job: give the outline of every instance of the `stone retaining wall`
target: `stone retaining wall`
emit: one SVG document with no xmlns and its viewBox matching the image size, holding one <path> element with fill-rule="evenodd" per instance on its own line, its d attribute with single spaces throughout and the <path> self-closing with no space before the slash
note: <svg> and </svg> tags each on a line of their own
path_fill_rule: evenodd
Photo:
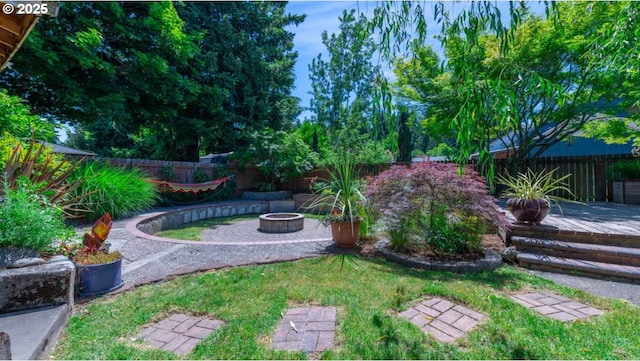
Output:
<svg viewBox="0 0 640 361">
<path fill-rule="evenodd" d="M 164 213 L 144 219 L 137 224 L 137 229 L 147 234 L 151 235 L 164 230 L 176 228 L 184 224 L 190 223 L 206 219 L 249 214 L 263 214 L 269 212 L 269 202 L 265 201 L 253 201 L 251 202 L 216 204 L 186 209 Z"/>
<path fill-rule="evenodd" d="M 67 260 L 36 266 L 0 270 L 0 313 L 5 313 L 35 308 L 66 304 L 73 305 L 74 301 L 75 267 L 71 261 Z"/>
</svg>

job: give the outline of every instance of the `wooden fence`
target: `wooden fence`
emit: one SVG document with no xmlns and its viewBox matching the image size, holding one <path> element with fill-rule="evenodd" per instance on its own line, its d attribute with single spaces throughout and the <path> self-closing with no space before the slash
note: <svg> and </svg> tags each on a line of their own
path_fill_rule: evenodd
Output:
<svg viewBox="0 0 640 361">
<path fill-rule="evenodd" d="M 587 202 L 612 200 L 612 184 L 608 172 L 613 163 L 620 160 L 634 159 L 633 154 L 622 154 L 618 155 L 567 157 L 554 157 L 531 159 L 523 168 L 527 167 L 535 171 L 558 169 L 556 176 L 572 174 L 568 181 L 570 188 L 575 195 L 577 200 Z M 216 177 L 216 169 L 225 166 L 219 164 L 150 160 L 109 158 L 99 159 L 112 165 L 130 168 L 136 167 L 152 178 L 184 183 L 195 183 L 194 173 L 199 169 L 211 179 Z M 256 183 L 265 181 L 264 177 L 258 168 L 251 166 L 239 167 L 237 162 L 231 162 L 228 169 L 235 174 L 236 194 L 239 195 L 246 190 L 254 189 Z M 308 192 L 313 181 L 329 178 L 325 169 L 317 169 L 306 174 L 302 177 L 293 179 L 278 185 L 280 189 L 286 189 L 295 192 Z M 360 167 L 360 176 L 374 176 L 389 168 L 391 164 L 375 164 Z M 496 163 L 496 174 L 505 174 L 508 165 L 506 159 L 498 159 Z M 567 194 L 557 194 L 563 197 Z"/>
<path fill-rule="evenodd" d="M 151 178 L 160 180 L 164 180 L 181 183 L 195 183 L 195 173 L 199 168 L 210 179 L 214 178 L 216 173 L 216 169 L 223 166 L 219 164 L 187 162 L 151 160 L 137 159 L 111 158 L 97 158 L 98 161 L 102 161 L 114 166 L 118 166 L 126 168 L 137 168 Z"/>
<path fill-rule="evenodd" d="M 544 170 L 548 171 L 557 168 L 556 176 L 560 177 L 570 173 L 572 176 L 568 179 L 569 187 L 578 200 L 583 202 L 604 201 L 612 201 L 612 182 L 608 175 L 611 165 L 615 162 L 621 160 L 634 159 L 633 154 L 620 154 L 618 155 L 586 156 L 566 157 L 550 157 L 530 159 L 523 168 L 527 167 L 536 172 Z M 505 174 L 507 166 L 507 159 L 496 160 L 496 174 Z M 565 198 L 568 194 L 556 194 Z"/>
</svg>

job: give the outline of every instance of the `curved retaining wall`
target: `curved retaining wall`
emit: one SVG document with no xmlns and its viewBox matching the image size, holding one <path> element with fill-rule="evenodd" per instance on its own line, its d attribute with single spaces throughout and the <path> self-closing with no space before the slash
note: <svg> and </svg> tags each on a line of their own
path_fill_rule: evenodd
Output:
<svg viewBox="0 0 640 361">
<path fill-rule="evenodd" d="M 183 209 L 174 211 L 152 214 L 140 219 L 135 220 L 132 227 L 146 234 L 145 237 L 164 230 L 176 228 L 184 224 L 198 221 L 206 219 L 249 214 L 263 214 L 269 212 L 269 202 L 265 201 L 252 201 L 250 202 L 245 202 L 214 204 Z M 131 231 L 133 231 L 128 223 L 127 228 Z"/>
</svg>

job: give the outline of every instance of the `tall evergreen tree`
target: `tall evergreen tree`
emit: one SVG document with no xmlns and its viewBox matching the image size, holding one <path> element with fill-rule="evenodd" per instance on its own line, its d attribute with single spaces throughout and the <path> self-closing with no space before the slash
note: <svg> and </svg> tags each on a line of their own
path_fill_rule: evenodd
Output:
<svg viewBox="0 0 640 361">
<path fill-rule="evenodd" d="M 62 2 L 58 18 L 43 18 L 14 60 L 13 70 L 3 72 L 0 77 L 0 85 L 23 97 L 37 113 L 72 123 L 85 133 L 78 136 L 91 149 L 103 155 L 119 155 L 197 161 L 202 146 L 206 151 L 225 151 L 237 146 L 238 133 L 247 129 L 282 128 L 291 123 L 299 111 L 296 98 L 290 96 L 293 85 L 293 66 L 297 55 L 293 50 L 293 34 L 284 30 L 286 26 L 300 23 L 304 17 L 284 13 L 286 3 L 222 2 L 201 2 L 177 3 L 165 2 Z"/>
</svg>

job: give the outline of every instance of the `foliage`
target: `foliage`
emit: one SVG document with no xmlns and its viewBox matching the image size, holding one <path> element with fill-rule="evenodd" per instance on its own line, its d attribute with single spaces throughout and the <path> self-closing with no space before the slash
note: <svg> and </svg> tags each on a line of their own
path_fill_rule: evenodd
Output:
<svg viewBox="0 0 640 361">
<path fill-rule="evenodd" d="M 112 262 L 122 257 L 119 252 L 109 252 L 109 244 L 105 243 L 113 224 L 110 214 L 107 213 L 97 219 L 91 229 L 91 233 L 85 232 L 83 239 L 82 253 L 78 254 L 73 258 L 76 263 L 85 265 L 107 263 Z"/>
<path fill-rule="evenodd" d="M 64 214 L 60 208 L 50 203 L 48 199 L 38 192 L 27 179 L 21 178 L 12 188 L 5 183 L 3 187 L 4 198 L 0 205 L 0 246 L 12 246 L 30 248 L 38 251 L 42 251 L 52 246 L 54 242 L 68 238 L 74 232 L 66 226 L 64 220 Z"/>
<path fill-rule="evenodd" d="M 66 2 L 60 4 L 59 17 L 43 17 L 13 60 L 14 66 L 0 73 L 0 85 L 27 100 L 35 113 L 71 122 L 78 133 L 71 139 L 76 147 L 92 150 L 100 155 L 197 161 L 201 147 L 207 152 L 227 151 L 244 146 L 240 138 L 243 132 L 271 127 L 275 129 L 287 128 L 300 111 L 296 98 L 291 95 L 294 81 L 293 71 L 297 55 L 293 50 L 293 33 L 286 28 L 299 24 L 305 17 L 286 13 L 286 2 Z"/>
<path fill-rule="evenodd" d="M 508 187 L 501 195 L 502 197 L 516 199 L 518 203 L 531 200 L 543 200 L 550 206 L 552 201 L 560 208 L 558 201 L 572 201 L 566 197 L 557 194 L 562 193 L 566 194 L 570 197 L 574 197 L 566 180 L 570 178 L 572 174 L 567 174 L 556 179 L 554 174 L 558 171 L 558 167 L 549 171 L 544 170 L 537 173 L 528 168 L 526 173 L 519 172 L 515 177 L 507 172 L 506 175 L 499 175 L 497 178 L 498 182 Z"/>
<path fill-rule="evenodd" d="M 253 132 L 246 135 L 247 142 L 249 145 L 240 151 L 234 153 L 233 158 L 239 160 L 241 168 L 249 163 L 255 164 L 260 170 L 265 177 L 268 184 L 275 185 L 276 181 L 283 182 L 294 177 L 298 177 L 311 170 L 318 161 L 316 153 L 312 152 L 308 145 L 304 143 L 299 134 L 295 132 L 274 131 L 269 128 L 262 132 Z"/>
<path fill-rule="evenodd" d="M 601 138 L 610 143 L 626 143 L 632 140 L 635 147 L 635 154 L 640 155 L 640 115 L 637 111 L 640 98 L 640 93 L 637 85 L 640 80 L 640 73 L 638 69 L 640 62 L 640 51 L 636 45 L 640 40 L 640 3 L 632 1 L 610 3 L 590 2 L 588 8 L 593 16 L 600 16 L 602 25 L 593 35 L 590 39 L 592 45 L 591 50 L 586 56 L 614 81 L 615 86 L 610 87 L 618 94 L 620 102 L 618 106 L 626 111 L 622 112 L 617 109 L 604 110 L 612 117 L 603 117 L 587 125 L 583 135 Z M 620 117 L 620 113 L 624 113 L 624 117 Z"/>
<path fill-rule="evenodd" d="M 207 182 L 211 180 L 211 178 L 204 170 L 200 168 L 196 168 L 194 171 L 193 178 L 194 183 L 203 183 Z"/>
<path fill-rule="evenodd" d="M 527 156 L 532 144 L 544 130 L 539 124 L 563 124 L 554 129 L 556 137 L 548 137 L 553 142 L 559 141 L 567 134 L 583 125 L 596 110 L 612 114 L 637 101 L 637 60 L 638 14 L 639 6 L 631 1 L 612 4 L 595 2 L 545 3 L 546 20 L 536 19 L 531 16 L 525 2 L 500 3 L 484 1 L 470 3 L 461 11 L 451 11 L 447 3 L 437 3 L 434 7 L 434 19 L 440 28 L 439 38 L 448 58 L 444 68 L 452 74 L 450 87 L 454 92 L 454 116 L 442 119 L 450 123 L 460 148 L 457 158 L 460 164 L 466 163 L 470 154 L 478 151 L 481 164 L 491 182 L 494 175 L 493 164 L 489 146 L 497 131 L 512 132 L 522 131 L 524 147 L 518 153 Z M 389 59 L 403 52 L 418 53 L 432 32 L 425 14 L 426 2 L 384 2 L 376 9 L 372 27 L 380 31 L 381 54 Z M 626 100 L 616 106 L 610 101 L 618 97 Z M 433 79 L 426 75 L 414 79 Z M 601 118 L 606 124 L 610 119 Z"/>
<path fill-rule="evenodd" d="M 104 163 L 92 162 L 81 165 L 72 175 L 72 179 L 76 180 L 83 179 L 80 186 L 71 193 L 75 196 L 82 198 L 82 202 L 86 204 L 91 210 L 85 214 L 87 219 L 96 219 L 102 215 L 108 213 L 116 219 L 140 211 L 145 210 L 153 206 L 159 198 L 157 187 L 146 178 L 137 168 L 129 169 L 118 167 L 111 167 Z"/>
<path fill-rule="evenodd" d="M 83 180 L 79 178 L 73 179 L 68 178 L 77 167 L 79 163 L 72 163 L 65 160 L 60 156 L 55 154 L 43 144 L 36 144 L 32 137 L 29 147 L 25 150 L 20 142 L 16 145 L 5 166 L 3 176 L 3 182 L 8 189 L 16 189 L 21 181 L 27 182 L 33 191 L 42 196 L 40 200 L 44 199 L 60 208 L 68 218 L 78 216 L 87 211 L 86 205 L 83 201 L 83 197 L 88 195 L 77 191 Z"/>
<path fill-rule="evenodd" d="M 322 186 L 318 197 L 305 207 L 312 210 L 317 209 L 328 209 L 329 213 L 323 218 L 323 223 L 328 224 L 332 222 L 353 222 L 357 220 L 361 220 L 361 215 L 365 210 L 368 205 L 368 201 L 362 190 L 364 184 L 361 180 L 357 178 L 357 168 L 354 157 L 349 154 L 345 153 L 333 165 L 328 171 L 329 175 L 329 179 L 320 179 Z"/>
<path fill-rule="evenodd" d="M 6 89 L 0 89 L 0 128 L 3 132 L 19 138 L 25 138 L 33 136 L 38 139 L 47 140 L 53 140 L 55 136 L 54 128 L 53 124 L 46 121 L 35 115 L 32 115 L 31 110 L 19 97 L 9 95 Z"/>
<path fill-rule="evenodd" d="M 615 180 L 634 179 L 640 179 L 640 159 L 633 160 L 627 160 L 615 162 L 611 167 L 610 172 L 610 177 Z"/>
<path fill-rule="evenodd" d="M 177 175 L 173 166 L 171 165 L 163 165 L 161 168 L 161 179 L 164 181 L 174 181 L 177 179 Z"/>
<path fill-rule="evenodd" d="M 88 254 L 94 254 L 100 251 L 104 251 L 104 244 L 109 234 L 113 224 L 110 214 L 106 213 L 98 219 L 96 221 L 91 229 L 91 233 L 86 232 L 83 237 L 83 253 Z"/>
<path fill-rule="evenodd" d="M 439 144 L 426 152 L 426 155 L 431 156 L 444 156 L 448 158 L 455 154 L 455 149 L 449 145 L 445 143 L 439 143 Z"/>
<path fill-rule="evenodd" d="M 489 196 L 484 179 L 469 166 L 461 175 L 455 164 L 443 164 L 432 162 L 421 162 L 409 166 L 394 166 L 371 179 L 366 192 L 377 219 L 381 220 L 390 236 L 393 247 L 402 250 L 408 243 L 423 244 L 436 254 L 443 257 L 471 251 L 478 245 L 478 238 L 484 228 L 480 225 L 487 224 L 509 228 L 509 223 L 494 203 L 493 197 Z"/>
<path fill-rule="evenodd" d="M 314 131 L 321 147 L 325 143 L 328 148 L 318 150 L 323 159 L 329 159 L 325 164 L 335 163 L 334 157 L 339 158 L 343 151 L 361 155 L 361 150 L 377 148 L 380 143 L 395 130 L 395 122 L 390 112 L 385 112 L 381 109 L 380 94 L 378 85 L 384 78 L 381 67 L 372 62 L 377 47 L 368 28 L 367 20 L 363 14 L 357 15 L 355 10 L 345 11 L 340 18 L 340 33 L 329 35 L 325 30 L 322 34 L 322 41 L 329 55 L 327 60 L 323 59 L 322 54 L 318 55 L 309 66 L 312 94 L 310 109 L 313 113 L 311 121 L 316 127 Z M 378 163 L 381 152 L 376 152 L 357 160 L 358 163 Z M 397 145 L 392 148 L 388 147 L 382 148 L 397 150 Z M 328 143 L 321 142 L 328 137 Z"/>
</svg>

